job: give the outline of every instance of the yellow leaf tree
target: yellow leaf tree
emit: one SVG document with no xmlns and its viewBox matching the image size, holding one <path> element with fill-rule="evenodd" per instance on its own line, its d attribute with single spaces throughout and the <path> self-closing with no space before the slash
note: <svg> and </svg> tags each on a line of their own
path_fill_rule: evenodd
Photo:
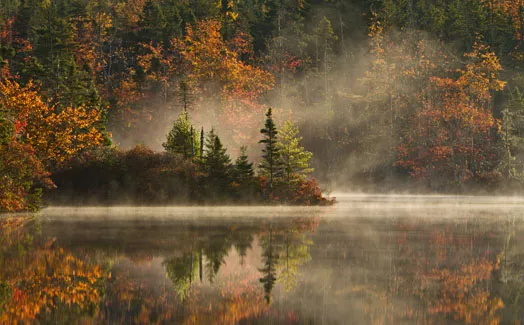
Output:
<svg viewBox="0 0 524 325">
<path fill-rule="evenodd" d="M 16 81 L 6 80 L 0 83 L 0 108 L 16 118 L 16 133 L 19 140 L 32 147 L 38 157 L 48 169 L 52 169 L 64 166 L 70 159 L 83 150 L 99 146 L 104 142 L 104 135 L 97 129 L 97 125 L 100 121 L 102 114 L 101 110 L 84 106 L 76 107 L 69 106 L 63 108 L 44 102 L 38 93 L 38 89 L 30 83 L 22 87 Z"/>
</svg>

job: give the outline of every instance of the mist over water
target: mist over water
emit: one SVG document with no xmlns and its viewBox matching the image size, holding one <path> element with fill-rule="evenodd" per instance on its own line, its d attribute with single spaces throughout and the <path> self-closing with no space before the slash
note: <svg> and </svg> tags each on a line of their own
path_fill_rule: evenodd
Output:
<svg viewBox="0 0 524 325">
<path fill-rule="evenodd" d="M 0 309 L 0 320 L 36 320 L 43 322 L 220 324 L 379 324 L 515 323 L 524 319 L 524 309 L 518 299 L 524 287 L 522 268 L 524 261 L 524 199 L 508 197 L 363 195 L 336 193 L 338 204 L 328 207 L 169 207 L 46 208 L 35 218 L 17 217 L 24 221 L 14 227 L 12 217 L 1 218 L 3 240 L 0 246 L 5 267 L 2 272 L 4 281 L 17 284 L 22 293 L 52 297 L 55 285 L 65 292 L 60 299 L 54 297 L 56 307 L 42 308 L 33 316 Z M 91 283 L 66 272 L 96 273 L 98 280 Z M 84 300 L 74 300 L 70 286 L 89 291 Z M 13 306 L 14 295 L 3 295 L 0 306 Z M 46 282 L 45 272 L 57 275 Z"/>
<path fill-rule="evenodd" d="M 425 213 L 435 213 L 441 218 L 450 216 L 456 218 L 456 212 L 446 210 L 458 208 L 462 211 L 481 209 L 512 210 L 524 207 L 524 198 L 519 196 L 492 196 L 450 195 L 372 194 L 340 192 L 332 192 L 329 196 L 337 199 L 337 204 L 331 207 L 313 206 L 214 206 L 173 206 L 139 207 L 135 206 L 81 207 L 49 207 L 40 212 L 40 216 L 45 220 L 86 219 L 94 220 L 107 219 L 115 220 L 138 219 L 189 220 L 197 219 L 208 221 L 208 219 L 227 219 L 242 222 L 246 219 L 285 218 L 293 217 L 299 215 L 305 217 L 322 216 L 327 219 L 336 218 L 349 218 L 367 217 L 366 210 L 372 209 L 383 210 L 382 215 L 387 216 L 402 216 L 402 210 L 418 210 Z M 400 212 L 390 212 L 391 208 Z"/>
</svg>

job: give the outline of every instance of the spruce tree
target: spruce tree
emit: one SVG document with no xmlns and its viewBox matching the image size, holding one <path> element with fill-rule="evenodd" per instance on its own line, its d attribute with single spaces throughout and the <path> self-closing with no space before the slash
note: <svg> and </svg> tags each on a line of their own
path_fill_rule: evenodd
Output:
<svg viewBox="0 0 524 325">
<path fill-rule="evenodd" d="M 279 254 L 275 250 L 273 242 L 271 225 L 269 227 L 268 235 L 264 236 L 260 239 L 263 250 L 262 256 L 263 258 L 264 267 L 258 270 L 264 275 L 259 280 L 263 285 L 265 293 L 265 298 L 268 305 L 271 301 L 273 288 L 274 288 L 277 277 L 276 276 L 276 268 L 278 264 Z"/>
<path fill-rule="evenodd" d="M 160 3 L 155 1 L 147 1 L 144 7 L 141 19 L 138 23 L 139 29 L 137 37 L 140 42 L 149 42 L 152 40 L 161 40 L 165 39 L 165 30 L 168 23 L 166 17 L 164 13 L 164 9 Z"/>
<path fill-rule="evenodd" d="M 50 100 L 65 107 L 70 105 L 77 106 L 84 105 L 95 108 L 100 107 L 101 101 L 91 72 L 80 64 L 75 57 L 75 50 L 78 46 L 75 36 L 75 32 L 71 24 L 71 17 L 67 15 L 73 15 L 67 2 L 51 1 L 47 3 L 43 2 L 35 4 L 32 11 L 29 15 L 31 26 L 27 31 L 32 47 L 33 59 L 22 61 L 20 67 L 24 73 L 21 80 L 26 81 L 30 77 L 41 84 L 42 93 Z"/>
<path fill-rule="evenodd" d="M 236 193 L 237 197 L 245 200 L 249 200 L 253 198 L 255 194 L 256 189 L 256 185 L 254 176 L 253 163 L 250 163 L 246 152 L 247 148 L 242 145 L 239 157 L 236 159 L 233 170 L 234 176 L 233 178 L 235 183 L 237 184 Z"/>
<path fill-rule="evenodd" d="M 206 145 L 204 161 L 204 170 L 207 174 L 208 183 L 210 187 L 226 189 L 230 182 L 230 176 L 231 161 L 229 156 L 219 137 L 215 133 L 213 129 L 208 134 L 206 140 Z"/>
<path fill-rule="evenodd" d="M 189 116 L 187 112 L 183 111 L 174 123 L 172 129 L 169 133 L 167 137 L 167 141 L 163 145 L 166 151 L 173 153 L 180 154 L 187 158 L 191 158 L 198 155 L 198 153 L 195 153 L 196 148 L 199 148 L 200 144 L 198 137 L 192 131 L 192 127 L 189 120 Z"/>
<path fill-rule="evenodd" d="M 247 152 L 246 154 L 247 148 L 243 145 L 240 150 L 240 156 L 236 159 L 234 167 L 235 177 L 236 181 L 241 184 L 244 184 L 248 182 L 253 179 L 254 173 L 253 167 L 253 163 L 250 163 L 248 159 Z"/>
<path fill-rule="evenodd" d="M 191 90 L 190 86 L 187 81 L 180 81 L 179 86 L 179 88 L 177 94 L 178 100 L 183 106 L 184 107 L 184 111 L 188 111 L 191 106 L 192 106 L 193 100 L 193 94 Z"/>
<path fill-rule="evenodd" d="M 278 132 L 272 116 L 272 110 L 270 107 L 266 114 L 265 128 L 261 129 L 260 131 L 263 135 L 263 139 L 258 142 L 263 143 L 265 146 L 263 150 L 263 159 L 259 167 L 260 173 L 269 178 L 269 187 L 271 188 L 275 180 L 282 176 L 282 167 L 279 158 L 279 152 L 277 146 L 277 136 Z"/>
<path fill-rule="evenodd" d="M 296 185 L 299 181 L 303 181 L 314 169 L 310 167 L 310 161 L 312 157 L 312 153 L 305 150 L 304 147 L 300 146 L 300 142 L 303 138 L 298 136 L 299 131 L 298 127 L 288 120 L 281 129 L 279 135 L 279 141 L 276 145 L 279 152 L 279 159 L 284 168 L 284 178 L 286 183 L 291 186 Z"/>
</svg>

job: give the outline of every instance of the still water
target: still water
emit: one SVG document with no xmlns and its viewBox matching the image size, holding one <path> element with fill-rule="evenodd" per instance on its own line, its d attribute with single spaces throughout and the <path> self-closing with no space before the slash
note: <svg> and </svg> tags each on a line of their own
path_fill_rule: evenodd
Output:
<svg viewBox="0 0 524 325">
<path fill-rule="evenodd" d="M 524 203 L 523 199 L 478 197 L 348 196 L 338 198 L 338 204 L 331 207 L 279 207 L 49 208 L 36 215 L 0 216 L 0 323 L 100 324 L 392 324 L 517 324 L 524 320 Z"/>
</svg>

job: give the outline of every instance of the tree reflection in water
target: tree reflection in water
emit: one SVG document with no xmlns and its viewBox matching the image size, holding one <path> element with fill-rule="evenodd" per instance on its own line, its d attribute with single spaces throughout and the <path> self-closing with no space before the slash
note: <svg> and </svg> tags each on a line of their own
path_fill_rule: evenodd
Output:
<svg viewBox="0 0 524 325">
<path fill-rule="evenodd" d="M 260 315 L 268 310 L 268 302 L 276 277 L 277 269 L 284 267 L 274 261 L 271 267 L 272 283 L 264 292 L 259 280 L 263 276 L 253 264 L 253 256 L 247 256 L 254 243 L 262 243 L 256 247 L 262 259 L 266 259 L 266 239 L 269 227 L 264 223 L 255 225 L 236 224 L 214 227 L 186 227 L 173 233 L 166 231 L 163 237 L 147 237 L 148 245 L 125 248 L 123 252 L 114 242 L 129 242 L 129 234 L 123 233 L 105 243 L 91 238 L 84 238 L 76 232 L 96 233 L 86 225 L 76 228 L 72 232 L 62 231 L 69 227 L 61 224 L 46 226 L 42 235 L 38 219 L 33 217 L 1 218 L 1 261 L 8 266 L 1 269 L 0 302 L 1 322 L 31 321 L 68 323 L 88 319 L 98 322 L 135 323 L 156 323 L 171 322 L 197 324 L 209 322 L 229 324 Z M 305 218 L 276 223 L 278 230 L 270 246 L 275 245 L 275 253 L 283 250 L 287 246 L 282 240 L 292 234 L 309 232 L 317 226 L 314 218 Z M 294 268 L 301 262 L 293 261 L 293 255 L 286 255 L 286 262 Z M 238 264 L 231 265 L 218 276 L 227 261 Z M 106 234 L 96 234 L 98 238 L 107 238 Z M 250 257 L 250 264 L 244 261 Z"/>
<path fill-rule="evenodd" d="M 39 225 L 34 217 L 0 218 L 0 265 L 1 292 L 0 301 L 0 323 L 51 322 L 56 318 L 65 323 L 68 319 L 96 314 L 101 298 L 100 282 L 102 277 L 102 269 L 97 265 L 86 261 L 86 256 L 80 252 L 75 256 L 70 251 L 55 245 L 54 239 L 41 238 L 37 236 Z"/>
<path fill-rule="evenodd" d="M 445 324 L 451 322 L 470 324 L 514 323 L 524 319 L 521 297 L 524 292 L 524 242 L 524 223 L 517 218 L 503 217 L 490 221 L 466 217 L 452 221 L 430 222 L 407 218 L 326 221 L 319 225 L 319 217 L 283 218 L 276 216 L 241 221 L 219 220 L 211 222 L 188 221 L 154 222 L 147 221 L 47 222 L 29 216 L 0 218 L 0 323 L 32 322 L 49 323 L 99 323 L 254 324 L 270 322 L 292 324 L 310 323 L 345 324 L 349 314 L 356 323 L 383 324 L 390 323 Z"/>
</svg>

